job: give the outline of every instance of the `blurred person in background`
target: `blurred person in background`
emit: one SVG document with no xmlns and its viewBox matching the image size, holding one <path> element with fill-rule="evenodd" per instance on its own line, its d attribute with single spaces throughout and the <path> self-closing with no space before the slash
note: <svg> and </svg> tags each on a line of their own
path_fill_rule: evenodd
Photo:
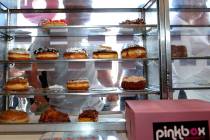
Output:
<svg viewBox="0 0 210 140">
<path fill-rule="evenodd" d="M 107 87 L 111 87 L 115 86 L 110 75 L 110 71 L 106 70 L 96 70 L 93 62 L 87 63 L 85 71 L 68 71 L 68 63 L 59 63 L 59 62 L 55 64 L 55 71 L 41 72 L 41 74 L 38 78 L 37 66 L 33 66 L 32 71 L 28 73 L 32 86 L 38 87 L 41 79 L 41 87 L 47 87 L 53 85 L 65 85 L 68 80 L 83 79 L 88 79 L 90 83 L 90 86 L 98 87 L 102 86 Z M 96 97 L 80 96 L 72 96 L 68 98 L 59 96 L 53 96 L 55 97 L 50 97 L 49 104 L 54 106 L 59 109 L 65 112 L 69 112 L 77 115 L 81 108 L 85 108 L 87 107 L 94 108 L 98 111 L 103 110 L 103 104 L 100 98 Z M 90 13 L 82 12 L 71 13 L 66 13 L 66 20 L 68 25 L 82 25 L 90 20 Z M 72 8 L 91 8 L 92 0 L 73 0 L 69 1 L 65 0 L 63 2 L 65 8 L 69 9 Z M 66 49 L 71 47 L 75 48 L 79 48 L 84 46 L 81 46 L 81 41 L 86 37 L 81 37 L 67 37 L 68 45 L 62 48 L 59 48 L 60 53 L 61 57 L 66 50 Z M 30 48 L 31 53 L 33 54 L 34 50 L 45 47 L 49 47 L 50 38 L 42 37 L 44 38 L 37 38 Z M 48 102 L 43 96 L 36 96 L 34 102 L 31 107 L 32 111 L 36 111 L 39 105 L 47 104 Z M 118 96 L 114 95 L 109 95 L 107 100 L 114 101 L 118 100 Z M 93 51 L 93 46 L 86 49 L 90 57 Z"/>
<path fill-rule="evenodd" d="M 208 86 L 209 81 L 210 69 L 209 65 L 207 65 L 207 60 L 189 60 L 192 62 L 186 62 L 186 60 L 177 60 L 173 62 L 172 67 L 173 79 L 173 83 L 180 83 L 186 87 L 188 83 L 196 84 L 194 85 L 199 86 Z M 196 56 L 200 57 L 205 56 L 209 56 L 210 52 L 210 45 L 208 40 L 207 31 L 204 27 L 200 28 L 194 27 L 190 28 L 186 28 L 182 27 L 183 28 L 174 28 L 181 32 L 189 32 L 190 35 L 184 35 L 185 33 L 181 34 L 179 38 L 172 36 L 171 44 L 178 45 L 186 45 L 188 57 L 191 56 L 191 57 Z M 171 17 L 171 25 L 209 25 L 209 13 L 200 11 L 194 12 L 192 11 L 188 12 L 180 11 L 182 12 L 177 12 L 177 14 Z M 181 99 L 185 98 L 194 99 L 200 99 L 210 101 L 210 91 L 208 90 L 181 90 L 180 92 L 176 91 L 174 93 L 174 98 L 178 98 Z M 207 8 L 206 4 L 207 0 L 173 0 L 171 5 L 175 8 Z M 192 63 L 192 64 L 184 64 L 187 63 Z M 195 64 L 191 61 L 195 61 Z"/>
</svg>

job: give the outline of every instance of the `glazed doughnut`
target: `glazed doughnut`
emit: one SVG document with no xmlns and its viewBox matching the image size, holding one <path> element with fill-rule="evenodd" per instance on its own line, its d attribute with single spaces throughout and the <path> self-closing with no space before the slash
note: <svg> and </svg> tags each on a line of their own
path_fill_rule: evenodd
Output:
<svg viewBox="0 0 210 140">
<path fill-rule="evenodd" d="M 142 90 L 144 89 L 146 85 L 146 81 L 144 77 L 140 76 L 127 76 L 123 78 L 121 85 L 122 88 L 126 90 Z"/>
<path fill-rule="evenodd" d="M 41 26 L 46 27 L 60 26 L 67 26 L 66 21 L 62 19 L 61 20 L 57 20 L 45 19 L 47 20 L 42 20 L 40 24 Z"/>
<path fill-rule="evenodd" d="M 44 49 L 40 48 L 34 51 L 34 56 L 35 54 L 36 59 L 41 60 L 53 60 L 58 59 L 59 55 L 58 51 L 56 49 L 52 48 L 46 48 Z"/>
<path fill-rule="evenodd" d="M 29 117 L 27 113 L 25 112 L 11 109 L 10 110 L 4 111 L 0 113 L 0 123 L 25 123 L 29 122 Z"/>
<path fill-rule="evenodd" d="M 66 85 L 67 89 L 70 90 L 88 90 L 89 86 L 89 81 L 87 80 L 69 80 Z"/>
<path fill-rule="evenodd" d="M 93 52 L 93 58 L 96 59 L 117 59 L 118 58 L 118 54 L 117 51 L 112 50 L 110 46 L 104 45 L 100 45 L 99 49 L 98 50 Z"/>
<path fill-rule="evenodd" d="M 144 19 L 138 18 L 137 19 L 131 20 L 126 20 L 120 23 L 121 24 L 134 24 L 145 25 L 145 23 Z"/>
<path fill-rule="evenodd" d="M 102 46 L 101 44 L 98 50 L 93 52 L 93 58 L 96 59 L 117 59 L 118 58 L 118 54 L 117 51 L 111 50 L 113 49 L 109 46 L 104 44 Z"/>
<path fill-rule="evenodd" d="M 93 53 L 93 58 L 96 59 L 117 59 L 118 57 L 118 55 L 116 51 L 110 50 L 99 50 L 94 52 Z"/>
<path fill-rule="evenodd" d="M 8 60 L 30 60 L 31 57 L 29 52 L 24 49 L 16 48 L 13 49 L 8 52 Z"/>
<path fill-rule="evenodd" d="M 10 91 L 25 91 L 29 89 L 29 83 L 27 79 L 22 78 L 18 77 L 19 78 L 15 78 L 8 80 L 5 86 L 5 90 Z"/>
<path fill-rule="evenodd" d="M 121 52 L 122 59 L 123 58 L 146 58 L 147 56 L 146 49 L 145 48 L 138 45 L 131 45 L 133 46 L 128 46 L 128 48 L 123 49 Z"/>
<path fill-rule="evenodd" d="M 88 57 L 87 52 L 86 54 L 86 50 L 79 48 L 71 48 L 67 49 L 67 50 L 64 54 L 64 58 L 67 59 L 87 59 Z"/>
</svg>

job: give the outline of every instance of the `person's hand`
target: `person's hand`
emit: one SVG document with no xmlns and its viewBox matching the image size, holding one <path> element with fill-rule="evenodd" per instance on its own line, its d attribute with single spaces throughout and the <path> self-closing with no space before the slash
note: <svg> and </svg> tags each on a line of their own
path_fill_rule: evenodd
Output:
<svg viewBox="0 0 210 140">
<path fill-rule="evenodd" d="M 47 104 L 48 103 L 45 97 L 40 95 L 38 95 L 34 97 L 36 103 L 39 104 Z"/>
<path fill-rule="evenodd" d="M 48 105 L 48 103 L 44 96 L 35 96 L 34 98 L 34 102 L 31 106 L 30 110 L 33 112 L 36 112 L 38 110 L 42 110 L 40 108 L 44 107 Z"/>
<path fill-rule="evenodd" d="M 24 72 L 26 71 L 15 69 L 17 68 L 14 67 L 10 68 L 9 73 L 10 77 L 18 77 L 24 75 Z"/>
<path fill-rule="evenodd" d="M 119 96 L 116 94 L 111 94 L 107 96 L 107 101 L 112 102 L 117 102 L 115 101 L 119 100 Z"/>
<path fill-rule="evenodd" d="M 39 75 L 37 65 L 38 64 L 34 63 L 33 62 L 31 71 L 26 71 L 26 73 L 28 76 L 28 80 L 31 86 L 33 86 L 35 88 L 40 88 L 41 86 L 41 84 L 38 78 L 38 73 Z"/>
<path fill-rule="evenodd" d="M 97 78 L 101 85 L 105 86 L 106 87 L 113 87 L 114 86 L 111 75 L 111 71 L 109 70 L 98 70 L 97 73 Z"/>
</svg>

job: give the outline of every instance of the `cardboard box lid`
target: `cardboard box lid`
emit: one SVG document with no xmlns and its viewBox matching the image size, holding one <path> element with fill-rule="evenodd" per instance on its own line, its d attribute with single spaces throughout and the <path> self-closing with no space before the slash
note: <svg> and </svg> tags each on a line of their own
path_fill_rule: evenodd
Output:
<svg viewBox="0 0 210 140">
<path fill-rule="evenodd" d="M 210 102 L 208 102 L 200 100 L 192 99 L 194 100 L 138 100 L 126 101 L 126 106 L 136 113 L 155 113 L 168 112 L 166 113 L 173 112 L 199 112 L 210 111 Z"/>
</svg>

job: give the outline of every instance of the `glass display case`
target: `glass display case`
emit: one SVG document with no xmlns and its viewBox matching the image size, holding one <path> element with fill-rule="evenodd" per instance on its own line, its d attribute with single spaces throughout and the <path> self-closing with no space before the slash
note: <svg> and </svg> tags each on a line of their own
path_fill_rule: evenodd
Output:
<svg viewBox="0 0 210 140">
<path fill-rule="evenodd" d="M 130 99 L 140 100 L 145 99 L 168 99 L 169 87 L 167 71 L 171 67 L 167 67 L 167 63 L 166 46 L 171 42 L 167 31 L 167 22 L 168 2 L 163 0 L 136 0 L 132 1 L 126 0 L 122 1 L 118 0 L 110 0 L 106 1 L 96 0 L 77 0 L 73 1 L 63 0 L 25 0 L 13 1 L 1 0 L 0 3 L 0 50 L 0 66 L 2 104 L 4 109 L 12 108 L 25 111 L 30 115 L 30 119 L 29 123 L 21 124 L 0 124 L 0 132 L 38 132 L 61 131 L 83 131 L 87 129 L 105 131 L 103 130 L 117 131 L 121 132 L 125 131 L 125 121 L 123 112 L 125 100 Z M 47 124 L 38 122 L 40 115 L 35 114 L 31 110 L 33 98 L 39 95 L 47 97 L 51 105 L 55 106 L 60 110 L 69 113 L 72 121 L 69 123 L 55 123 Z M 81 105 L 75 107 L 76 109 L 72 112 L 75 97 L 75 104 L 89 100 L 87 107 L 91 107 L 92 99 L 101 101 L 102 105 L 99 110 L 99 121 L 83 123 L 77 121 L 78 114 L 85 107 Z M 5 84 L 10 78 L 22 76 L 29 79 L 30 89 L 23 92 L 9 92 L 4 89 Z M 132 75 L 139 76 L 143 76 L 146 80 L 146 88 L 142 90 L 126 90 L 122 89 L 121 84 L 123 77 Z M 145 47 L 148 54 L 146 58 L 125 59 L 121 57 L 121 51 L 127 47 L 134 45 L 139 45 Z M 33 51 L 39 48 L 56 48 L 59 52 L 59 57 L 55 60 L 37 60 Z M 118 59 L 94 59 L 93 54 L 103 43 L 118 53 Z M 67 91 L 66 86 L 67 80 L 80 79 L 87 79 L 90 83 L 90 88 L 86 91 Z M 32 57 L 30 60 L 8 60 L 8 51 L 15 48 L 24 49 L 29 51 Z M 88 59 L 64 59 L 63 54 L 69 48 L 81 48 L 86 50 L 88 54 Z M 57 26 L 43 27 L 40 23 L 45 19 L 57 20 L 66 19 L 67 26 Z M 39 87 L 34 85 L 34 79 L 44 75 L 48 89 L 43 84 Z M 120 24 L 128 20 L 134 20 L 139 18 L 143 19 L 145 24 L 132 23 Z M 110 100 L 110 97 L 117 97 L 117 100 Z M 82 98 L 77 101 L 76 98 Z M 107 75 L 100 75 L 102 73 Z"/>
</svg>

